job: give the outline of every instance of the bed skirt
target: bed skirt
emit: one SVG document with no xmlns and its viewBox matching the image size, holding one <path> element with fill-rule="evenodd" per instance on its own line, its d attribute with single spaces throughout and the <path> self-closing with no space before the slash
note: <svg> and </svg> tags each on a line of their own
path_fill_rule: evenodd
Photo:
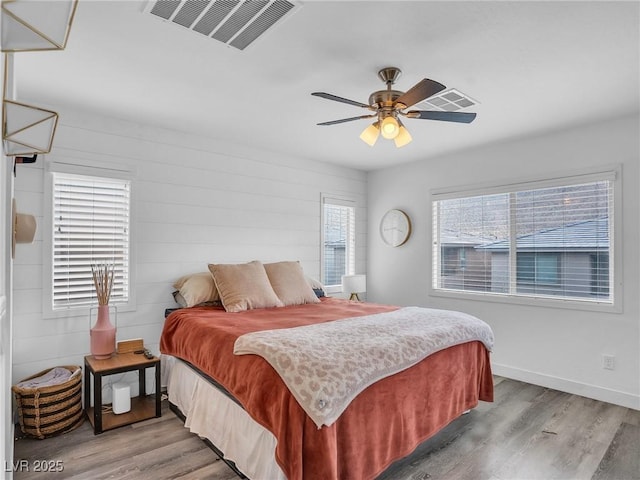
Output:
<svg viewBox="0 0 640 480">
<path fill-rule="evenodd" d="M 185 419 L 185 427 L 195 434 L 211 442 L 219 452 L 224 455 L 224 459 L 233 462 L 242 473 L 253 480 L 285 480 L 286 478 L 275 459 L 276 438 L 267 430 L 252 419 L 244 409 L 202 375 L 186 363 L 172 356 L 163 355 L 169 402 L 180 410 Z"/>
</svg>

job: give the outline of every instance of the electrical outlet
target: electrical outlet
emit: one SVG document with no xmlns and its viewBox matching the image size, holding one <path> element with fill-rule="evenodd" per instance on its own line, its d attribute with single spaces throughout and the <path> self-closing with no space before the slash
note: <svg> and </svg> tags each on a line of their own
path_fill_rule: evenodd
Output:
<svg viewBox="0 0 640 480">
<path fill-rule="evenodd" d="M 615 369 L 615 356 L 613 355 L 608 355 L 604 354 L 603 356 L 602 354 L 602 366 L 604 369 L 613 370 Z"/>
</svg>

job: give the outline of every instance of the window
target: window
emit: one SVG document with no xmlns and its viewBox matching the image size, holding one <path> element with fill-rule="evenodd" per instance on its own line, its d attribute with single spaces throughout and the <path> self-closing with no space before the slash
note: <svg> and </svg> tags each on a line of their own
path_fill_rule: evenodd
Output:
<svg viewBox="0 0 640 480">
<path fill-rule="evenodd" d="M 130 302 L 131 277 L 130 272 L 130 204 L 131 180 L 96 176 L 72 174 L 64 172 L 52 172 L 51 190 L 51 284 L 50 311 L 95 305 L 97 302 L 91 269 L 92 264 L 106 264 L 114 266 L 114 282 L 110 298 L 110 304 L 125 306 Z"/>
<path fill-rule="evenodd" d="M 347 274 L 355 274 L 355 202 L 349 200 L 322 196 L 322 277 L 322 283 L 328 287 L 341 285 L 341 276 Z"/>
<path fill-rule="evenodd" d="M 613 304 L 613 265 L 608 259 L 614 258 L 613 227 L 615 171 L 545 181 L 511 185 L 504 188 L 493 187 L 471 191 L 432 193 L 433 219 L 433 290 L 443 292 L 473 293 L 494 297 L 530 297 Z"/>
<path fill-rule="evenodd" d="M 516 257 L 517 265 L 517 286 L 528 285 L 559 285 L 559 271 L 560 255 L 552 253 L 544 253 L 518 252 Z"/>
<path fill-rule="evenodd" d="M 590 279 L 591 277 L 591 295 L 607 297 L 609 294 L 609 255 L 606 253 L 595 253 L 590 256 L 591 268 Z"/>
</svg>

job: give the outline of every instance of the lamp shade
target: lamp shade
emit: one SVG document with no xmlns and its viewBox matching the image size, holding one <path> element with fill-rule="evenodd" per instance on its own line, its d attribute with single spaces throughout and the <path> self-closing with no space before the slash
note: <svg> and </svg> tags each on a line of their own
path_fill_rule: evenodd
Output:
<svg viewBox="0 0 640 480">
<path fill-rule="evenodd" d="M 398 149 L 406 145 L 412 141 L 412 137 L 408 131 L 404 126 L 405 125 L 400 124 L 399 133 L 394 139 L 395 145 Z"/>
<path fill-rule="evenodd" d="M 347 293 L 354 294 L 366 292 L 366 275 L 362 274 L 358 274 L 354 275 L 346 275 L 342 276 L 342 281 L 343 291 Z"/>
<path fill-rule="evenodd" d="M 399 125 L 397 120 L 392 116 L 386 116 L 382 121 L 380 125 L 381 129 L 381 133 L 384 138 L 389 139 L 394 139 L 398 135 L 399 131 Z"/>
<path fill-rule="evenodd" d="M 360 137 L 364 142 L 373 147 L 377 140 L 380 133 L 379 122 L 375 122 L 367 127 L 361 134 Z"/>
</svg>

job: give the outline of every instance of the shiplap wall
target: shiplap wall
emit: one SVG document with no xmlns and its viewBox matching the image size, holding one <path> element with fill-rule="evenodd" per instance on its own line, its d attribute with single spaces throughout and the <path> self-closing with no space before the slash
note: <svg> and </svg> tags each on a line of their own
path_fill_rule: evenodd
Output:
<svg viewBox="0 0 640 480">
<path fill-rule="evenodd" d="M 35 214 L 39 224 L 35 244 L 18 246 L 14 270 L 14 340 L 13 377 L 16 381 L 51 366 L 81 364 L 89 349 L 89 312 L 79 317 L 43 318 L 43 262 L 50 261 L 43 252 L 43 226 L 45 168 L 42 161 L 87 161 L 104 165 L 127 165 L 136 172 L 133 187 L 133 238 L 136 249 L 136 311 L 118 313 L 118 339 L 143 338 L 150 349 L 157 353 L 165 308 L 174 306 L 171 283 L 182 274 L 207 270 L 207 263 L 235 263 L 257 259 L 262 261 L 299 260 L 308 276 L 320 278 L 320 204 L 321 192 L 350 197 L 356 200 L 356 271 L 364 274 L 366 267 L 366 173 L 298 158 L 290 158 L 216 140 L 75 112 L 61 112 L 52 153 L 40 158 L 35 166 L 20 166 L 15 181 L 15 194 L 22 211 Z"/>
</svg>

